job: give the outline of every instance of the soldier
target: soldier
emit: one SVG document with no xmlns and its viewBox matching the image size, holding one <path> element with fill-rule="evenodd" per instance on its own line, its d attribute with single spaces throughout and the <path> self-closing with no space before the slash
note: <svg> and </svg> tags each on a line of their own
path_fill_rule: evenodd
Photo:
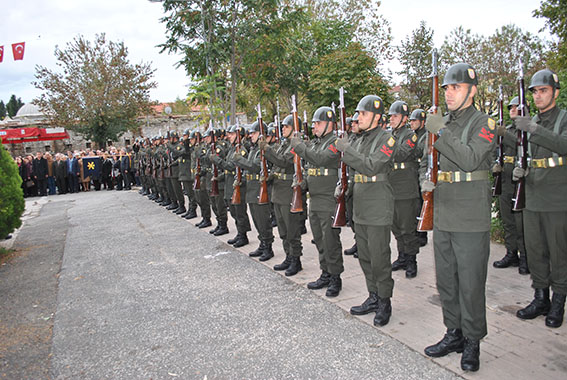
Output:
<svg viewBox="0 0 567 380">
<path fill-rule="evenodd" d="M 180 143 L 181 150 L 180 151 L 181 154 L 179 160 L 179 171 L 178 180 L 182 183 L 184 191 L 188 198 L 188 205 L 186 213 L 180 216 L 189 220 L 197 217 L 196 209 L 197 205 L 193 188 L 193 175 L 191 171 L 191 159 L 192 147 L 190 143 L 190 131 L 188 127 L 183 133 L 183 137 Z"/>
<path fill-rule="evenodd" d="M 162 196 L 162 200 L 158 203 L 162 206 L 166 207 L 171 205 L 171 200 L 169 192 L 167 191 L 166 180 L 166 171 L 168 155 L 167 154 L 166 147 L 167 141 L 160 135 L 158 139 L 158 145 L 156 151 L 156 157 L 159 164 L 158 165 L 157 179 L 159 191 Z"/>
<path fill-rule="evenodd" d="M 306 182 L 310 197 L 309 212 L 309 219 L 313 238 L 319 254 L 319 262 L 322 273 L 318 279 L 307 284 L 308 289 L 321 289 L 327 286 L 326 297 L 336 297 L 342 288 L 341 274 L 344 270 L 342 252 L 342 247 L 340 239 L 341 228 L 332 228 L 333 219 L 336 203 L 334 195 L 337 182 L 340 155 L 335 145 L 336 137 L 333 132 L 336 124 L 335 114 L 330 107 L 321 107 L 315 111 L 312 119 L 314 132 L 316 139 L 308 144 L 296 136 L 291 139 L 291 145 L 295 153 L 306 161 L 307 173 Z"/>
<path fill-rule="evenodd" d="M 182 190 L 182 186 L 179 180 L 179 162 L 181 158 L 183 146 L 179 141 L 179 137 L 177 131 L 170 131 L 170 143 L 168 146 L 168 152 L 170 159 L 170 170 L 171 176 L 169 180 L 171 184 L 172 195 L 175 199 L 176 208 L 172 208 L 171 211 L 176 214 L 179 215 L 186 213 L 185 202 L 185 198 Z"/>
<path fill-rule="evenodd" d="M 559 95 L 560 85 L 557 74 L 547 69 L 539 71 L 532 77 L 529 88 L 533 95 L 538 114 L 531 120 L 528 116 L 516 118 L 515 122 L 518 129 L 529 133 L 529 149 L 531 160 L 529 170 L 525 171 L 519 167 L 513 170 L 514 180 L 526 176 L 526 206 L 523 212 L 525 241 L 529 268 L 535 293 L 533 301 L 526 307 L 517 312 L 517 316 L 522 319 L 533 319 L 540 315 L 546 315 L 545 322 L 546 326 L 556 328 L 562 325 L 564 314 L 564 308 L 567 291 L 567 200 L 565 196 L 567 189 L 567 111 L 558 109 L 556 102 Z M 553 291 L 553 298 L 549 301 L 549 285 Z"/>
<path fill-rule="evenodd" d="M 246 201 L 249 206 L 254 224 L 258 232 L 258 236 L 260 243 L 258 248 L 249 254 L 250 257 L 259 257 L 259 261 L 266 261 L 272 258 L 274 254 L 272 249 L 273 235 L 270 217 L 270 209 L 269 202 L 265 204 L 259 204 L 258 200 L 260 189 L 261 162 L 260 157 L 260 150 L 257 145 L 258 140 L 260 136 L 260 129 L 259 122 L 255 121 L 251 126 L 249 130 L 250 136 L 250 141 L 249 148 L 241 147 L 236 152 L 234 156 L 235 163 L 247 172 L 245 176 L 247 181 L 246 190 Z M 264 130 L 266 129 L 264 124 Z"/>
<path fill-rule="evenodd" d="M 346 208 L 348 224 L 349 224 L 352 230 L 355 235 L 355 241 L 354 245 L 350 248 L 344 250 L 344 255 L 351 255 L 355 258 L 358 258 L 356 240 L 355 223 L 353 219 L 353 194 L 352 189 L 354 185 L 354 171 L 350 169 L 349 174 L 349 181 L 346 194 L 345 195 Z M 349 139 L 349 143 L 354 146 L 356 141 L 359 137 L 358 122 L 358 118 L 359 114 L 355 113 L 352 118 L 347 118 L 347 130 Z"/>
<path fill-rule="evenodd" d="M 212 208 L 217 220 L 217 226 L 212 230 L 208 232 L 218 237 L 229 233 L 227 222 L 227 208 L 224 199 L 224 181 L 225 175 L 221 168 L 219 169 L 215 160 L 216 157 L 225 157 L 228 147 L 225 140 L 221 139 L 222 133 L 220 129 L 215 130 L 210 128 L 203 135 L 205 143 L 208 145 L 207 152 L 201 165 L 205 165 L 207 172 L 206 181 L 207 179 L 207 188 L 211 191 L 209 194 Z"/>
<path fill-rule="evenodd" d="M 343 161 L 355 172 L 354 177 L 353 195 L 354 199 L 353 217 L 356 224 L 356 238 L 360 265 L 365 276 L 369 296 L 361 305 L 352 307 L 349 312 L 354 315 L 363 315 L 375 311 L 374 325 L 383 326 L 389 322 L 392 311 L 391 304 L 394 282 L 392 278 L 390 239 L 394 208 L 394 200 L 392 188 L 387 179 L 392 167 L 392 159 L 395 140 L 389 132 L 381 128 L 382 118 L 384 108 L 382 99 L 375 95 L 367 95 L 360 100 L 357 107 L 360 136 L 355 145 L 351 144 L 346 136 L 337 141 L 337 148 L 343 152 Z"/>
<path fill-rule="evenodd" d="M 274 270 L 280 271 L 285 270 L 285 276 L 293 276 L 302 270 L 300 258 L 302 254 L 301 233 L 301 228 L 303 217 L 300 213 L 290 213 L 290 206 L 292 199 L 293 191 L 292 187 L 294 174 L 294 158 L 289 141 L 292 135 L 294 122 L 293 115 L 288 115 L 282 122 L 282 138 L 279 144 L 275 144 L 275 146 L 270 146 L 267 141 L 261 140 L 259 143 L 259 148 L 265 151 L 266 158 L 273 163 L 272 172 L 272 176 L 274 177 L 271 194 L 271 200 L 274 206 L 275 216 L 279 233 L 286 256 L 283 262 L 274 266 Z"/>
<path fill-rule="evenodd" d="M 207 192 L 205 176 L 206 176 L 206 172 L 201 164 L 201 157 L 207 152 L 203 142 L 201 140 L 201 134 L 199 131 L 193 130 L 190 136 L 190 142 L 193 147 L 192 156 L 192 173 L 194 177 L 194 183 L 193 188 L 195 193 L 196 201 L 200 208 L 202 220 L 195 225 L 199 228 L 204 228 L 212 226 L 211 219 L 211 213 L 210 200 Z"/>
<path fill-rule="evenodd" d="M 223 170 L 225 175 L 224 188 L 224 202 L 228 205 L 230 213 L 235 221 L 237 231 L 237 235 L 233 238 L 228 240 L 227 242 L 237 248 L 248 244 L 247 232 L 251 230 L 246 203 L 242 198 L 239 204 L 233 204 L 232 201 L 236 172 L 237 168 L 234 162 L 234 157 L 236 153 L 237 145 L 237 133 L 242 139 L 244 132 L 242 128 L 233 125 L 229 127 L 227 135 L 230 146 L 228 148 L 225 155 L 216 155 L 212 156 L 213 162 L 219 166 L 219 170 Z M 240 184 L 240 191 L 245 194 L 246 190 L 244 178 Z"/>
<path fill-rule="evenodd" d="M 398 259 L 392 263 L 392 270 L 405 269 L 405 277 L 414 278 L 417 274 L 417 264 L 416 257 L 419 252 L 419 241 L 417 235 L 417 220 L 416 216 L 419 212 L 420 199 L 418 175 L 417 136 L 407 125 L 409 110 L 406 102 L 399 100 L 393 103 L 389 110 L 391 132 L 396 142 L 394 146 L 393 161 L 393 169 L 388 178 L 393 190 L 395 202 L 394 209 L 394 217 L 392 227 L 392 231 L 397 241 L 398 253 Z"/>
<path fill-rule="evenodd" d="M 503 131 L 499 128 L 498 133 L 503 135 L 502 145 L 504 150 L 504 163 L 503 167 L 496 163 L 492 168 L 493 173 L 501 172 L 501 193 L 499 197 L 499 201 L 500 213 L 505 233 L 505 237 L 506 255 L 500 260 L 493 262 L 495 268 L 519 267 L 519 274 L 528 274 L 529 272 L 527 264 L 523 232 L 523 215 L 522 211 L 513 211 L 513 200 L 515 189 L 515 183 L 512 177 L 517 151 L 517 133 L 514 121 L 518 115 L 519 97 L 514 97 L 508 106 L 509 113 L 513 123 L 507 127 Z M 520 251 L 520 257 L 517 256 Z"/>
<path fill-rule="evenodd" d="M 437 284 L 442 306 L 444 323 L 448 331 L 440 342 L 425 349 L 425 354 L 432 357 L 441 357 L 453 352 L 463 352 L 461 359 L 461 368 L 466 371 L 475 371 L 479 370 L 480 341 L 487 333 L 485 290 L 490 243 L 491 205 L 492 201 L 489 171 L 495 146 L 494 136 L 496 123 L 486 115 L 475 109 L 473 105 L 477 89 L 478 79 L 473 67 L 465 63 L 459 63 L 449 67 L 442 84 L 449 113 L 445 119 L 440 113 L 429 115 L 425 125 L 428 132 L 439 136 L 434 146 L 439 154 L 439 172 L 437 186 L 425 179 L 426 159 L 421 160 L 422 191 L 434 191 L 434 250 Z"/>
<path fill-rule="evenodd" d="M 422 109 L 415 109 L 411 114 L 409 119 L 410 121 L 410 127 L 414 132 L 417 136 L 418 140 L 416 146 L 416 154 L 419 164 L 420 162 L 425 150 L 426 143 L 427 137 L 426 129 L 424 127 L 426 120 L 426 112 Z M 428 239 L 427 231 L 418 231 L 417 234 L 420 246 L 421 247 L 427 245 Z M 421 196 L 421 188 L 420 191 L 420 200 L 419 207 L 417 213 L 416 218 L 420 216 L 420 212 L 423 204 L 423 200 Z"/>
</svg>

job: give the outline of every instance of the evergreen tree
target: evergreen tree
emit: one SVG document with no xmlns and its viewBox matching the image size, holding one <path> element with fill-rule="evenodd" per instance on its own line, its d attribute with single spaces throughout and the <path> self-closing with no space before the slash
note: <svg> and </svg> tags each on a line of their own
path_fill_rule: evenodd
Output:
<svg viewBox="0 0 567 380">
<path fill-rule="evenodd" d="M 6 111 L 6 107 L 3 101 L 0 100 L 0 119 L 4 119 L 5 118 L 7 113 Z"/>
<path fill-rule="evenodd" d="M 19 174 L 18 167 L 8 152 L 3 148 L 0 137 L 0 240 L 2 240 L 17 228 L 21 226 L 21 219 L 25 206 L 22 187 L 22 180 Z"/>
<path fill-rule="evenodd" d="M 23 101 L 22 103 L 21 98 L 16 98 L 16 96 L 12 94 L 9 101 L 6 105 L 6 110 L 9 117 L 13 118 L 17 113 L 19 109 L 23 106 Z"/>
</svg>

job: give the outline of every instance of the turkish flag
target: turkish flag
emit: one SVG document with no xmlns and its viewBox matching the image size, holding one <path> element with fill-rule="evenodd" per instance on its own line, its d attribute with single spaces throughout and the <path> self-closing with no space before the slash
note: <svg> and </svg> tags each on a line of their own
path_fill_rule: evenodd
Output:
<svg viewBox="0 0 567 380">
<path fill-rule="evenodd" d="M 0 64 L 3 60 L 3 58 L 4 46 L 0 46 Z"/>
<path fill-rule="evenodd" d="M 22 43 L 16 43 L 12 44 L 12 47 L 14 60 L 23 60 L 25 44 L 25 42 L 20 42 Z"/>
</svg>

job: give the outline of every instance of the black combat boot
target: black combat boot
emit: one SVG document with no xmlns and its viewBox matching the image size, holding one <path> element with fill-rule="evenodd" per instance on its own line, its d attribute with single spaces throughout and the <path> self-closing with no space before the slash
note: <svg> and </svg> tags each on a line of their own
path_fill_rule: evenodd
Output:
<svg viewBox="0 0 567 380">
<path fill-rule="evenodd" d="M 419 243 L 420 247 L 423 247 L 427 245 L 428 241 L 428 235 L 426 231 L 419 231 L 421 232 L 417 232 Z"/>
<path fill-rule="evenodd" d="M 300 228 L 300 231 L 301 235 L 307 234 L 307 228 L 306 230 L 305 220 Z"/>
<path fill-rule="evenodd" d="M 416 255 L 406 255 L 406 270 L 405 274 L 406 278 L 415 278 L 417 274 L 417 266 Z"/>
<path fill-rule="evenodd" d="M 202 222 L 199 224 L 198 228 L 203 229 L 201 228 L 206 228 L 212 226 L 211 220 L 208 217 L 207 219 L 203 218 Z"/>
<path fill-rule="evenodd" d="M 551 305 L 549 297 L 549 287 L 544 289 L 535 289 L 534 298 L 530 304 L 526 307 L 522 309 L 518 310 L 516 314 L 518 318 L 523 319 L 533 319 L 541 315 L 547 315 L 550 309 Z"/>
<path fill-rule="evenodd" d="M 167 209 L 167 207 L 171 205 L 172 204 L 171 200 L 167 199 L 165 199 L 162 203 L 161 205 Z"/>
<path fill-rule="evenodd" d="M 178 208 L 179 207 L 177 203 L 178 202 L 172 202 L 165 208 L 168 210 L 174 210 Z"/>
<path fill-rule="evenodd" d="M 390 298 L 384 298 L 378 297 L 378 309 L 376 310 L 376 314 L 374 320 L 374 326 L 385 326 L 389 321 L 392 313 L 391 302 Z"/>
<path fill-rule="evenodd" d="M 233 244 L 239 239 L 240 235 L 240 233 L 237 233 L 237 235 L 234 235 L 236 236 L 232 238 L 227 241 L 227 243 L 232 245 Z"/>
<path fill-rule="evenodd" d="M 357 253 L 357 247 L 356 242 L 352 247 L 344 250 L 344 255 L 355 255 L 353 254 Z"/>
<path fill-rule="evenodd" d="M 474 372 L 478 371 L 480 363 L 479 357 L 480 355 L 480 341 L 464 337 L 464 346 L 463 353 L 461 359 L 461 366 L 462 370 Z"/>
<path fill-rule="evenodd" d="M 519 260 L 517 251 L 508 250 L 505 256 L 500 260 L 493 262 L 493 266 L 496 268 L 506 268 L 511 266 L 516 267 L 520 266 L 519 265 Z"/>
<path fill-rule="evenodd" d="M 342 281 L 339 274 L 335 275 L 331 275 L 329 284 L 326 292 L 326 296 L 329 297 L 334 297 L 338 296 L 342 288 Z"/>
<path fill-rule="evenodd" d="M 220 227 L 220 225 L 217 221 L 217 226 L 213 229 L 209 231 L 210 234 L 214 234 Z"/>
<path fill-rule="evenodd" d="M 286 257 L 282 263 L 274 265 L 273 269 L 277 271 L 280 271 L 285 270 L 289 268 L 291 263 L 291 256 L 287 255 L 286 256 Z"/>
<path fill-rule="evenodd" d="M 249 254 L 250 257 L 258 257 L 262 255 L 264 251 L 265 247 L 265 243 L 262 241 L 261 241 L 257 249 Z"/>
<path fill-rule="evenodd" d="M 392 271 L 396 271 L 402 269 L 406 270 L 407 261 L 407 257 L 404 253 L 400 252 L 399 251 L 398 259 L 393 262 L 392 265 Z"/>
<path fill-rule="evenodd" d="M 326 272 L 327 271 L 322 271 L 322 273 L 318 279 L 314 281 L 307 284 L 307 288 L 312 290 L 321 289 L 328 286 L 330 282 L 330 277 L 331 277 L 330 273 Z"/>
<path fill-rule="evenodd" d="M 554 328 L 557 328 L 561 326 L 563 321 L 566 296 L 565 294 L 561 294 L 554 292 L 552 298 L 551 303 L 551 307 L 546 317 L 545 322 L 546 326 Z"/>
<path fill-rule="evenodd" d="M 182 217 L 188 220 L 196 218 L 197 216 L 196 210 L 189 209 Z"/>
<path fill-rule="evenodd" d="M 527 256 L 525 250 L 524 252 L 520 252 L 519 263 L 519 269 L 518 267 L 519 274 L 524 275 L 529 274 L 530 272 L 528 267 Z"/>
<path fill-rule="evenodd" d="M 179 215 L 183 214 L 187 212 L 186 207 L 185 209 L 184 205 L 179 205 L 178 209 L 173 212 L 178 215 Z"/>
<path fill-rule="evenodd" d="M 353 315 L 364 315 L 378 310 L 379 302 L 379 298 L 377 294 L 371 291 L 368 298 L 360 305 L 351 307 L 350 312 Z"/>
<path fill-rule="evenodd" d="M 229 233 L 229 229 L 228 229 L 226 221 L 219 223 L 219 226 L 216 232 L 213 233 L 214 236 L 221 236 Z"/>
<path fill-rule="evenodd" d="M 274 253 L 272 249 L 272 244 L 270 243 L 266 243 L 265 246 L 265 248 L 262 254 L 259 258 L 259 261 L 266 261 L 274 257 Z"/>
<path fill-rule="evenodd" d="M 290 260 L 290 264 L 288 268 L 287 268 L 285 272 L 285 276 L 293 276 L 297 274 L 298 272 L 302 270 L 302 266 L 301 262 L 300 257 L 291 257 Z"/>
<path fill-rule="evenodd" d="M 249 241 L 246 233 L 242 233 L 238 238 L 233 244 L 233 247 L 238 248 L 246 245 L 249 244 Z"/>
<path fill-rule="evenodd" d="M 424 351 L 427 356 L 434 357 L 442 357 L 447 355 L 453 352 L 461 353 L 464 349 L 464 338 L 461 329 L 448 329 L 442 340 L 435 344 L 430 346 L 426 347 Z"/>
</svg>

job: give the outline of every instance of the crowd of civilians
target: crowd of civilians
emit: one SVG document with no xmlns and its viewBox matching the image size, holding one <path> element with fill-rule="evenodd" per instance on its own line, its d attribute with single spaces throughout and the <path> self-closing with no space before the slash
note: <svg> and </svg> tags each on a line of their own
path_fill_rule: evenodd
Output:
<svg viewBox="0 0 567 380">
<path fill-rule="evenodd" d="M 134 153 L 125 148 L 118 149 L 110 146 L 107 150 L 100 150 L 94 151 L 88 150 L 54 154 L 38 152 L 34 155 L 18 156 L 14 158 L 18 166 L 20 175 L 22 179 L 22 187 L 25 197 L 41 196 L 89 191 L 93 188 L 97 191 L 102 189 L 111 190 L 129 190 L 133 184 L 139 184 L 139 179 L 134 168 Z M 98 175 L 85 175 L 83 164 L 83 159 L 87 157 L 95 157 L 98 156 L 100 161 L 100 170 Z"/>
</svg>

